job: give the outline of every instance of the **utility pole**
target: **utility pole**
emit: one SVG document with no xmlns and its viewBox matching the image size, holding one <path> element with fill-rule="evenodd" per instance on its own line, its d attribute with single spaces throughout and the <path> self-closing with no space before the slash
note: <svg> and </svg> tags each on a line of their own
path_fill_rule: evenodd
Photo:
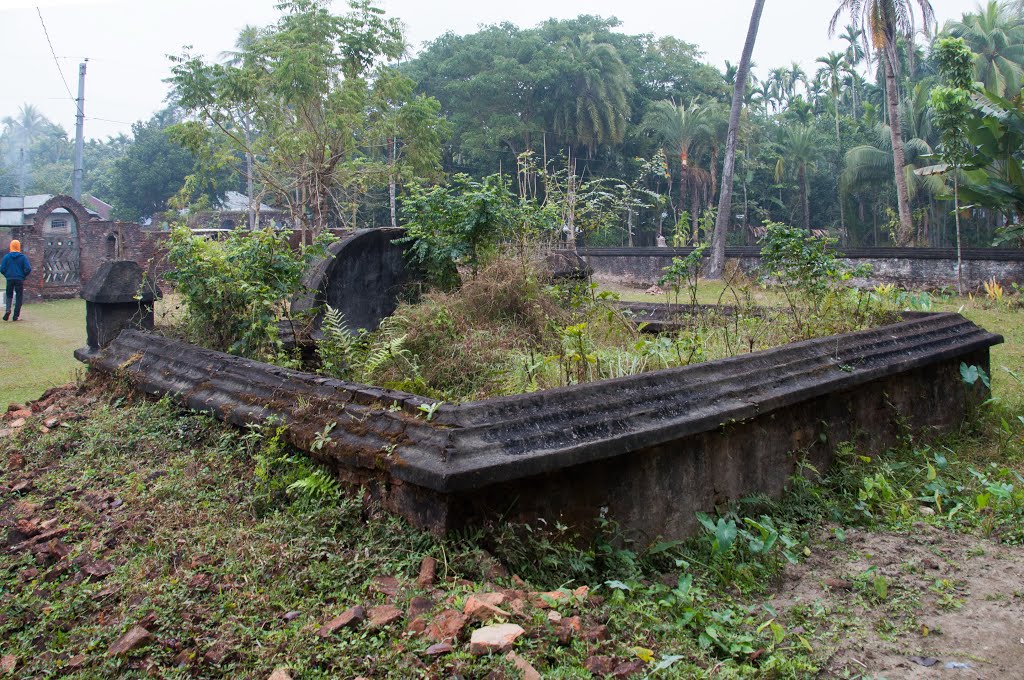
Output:
<svg viewBox="0 0 1024 680">
<path fill-rule="evenodd" d="M 87 58 L 79 67 L 79 77 L 76 120 L 76 137 L 72 193 L 73 198 L 77 201 L 81 201 L 82 188 L 84 173 L 83 155 L 84 151 L 84 93 Z"/>
</svg>

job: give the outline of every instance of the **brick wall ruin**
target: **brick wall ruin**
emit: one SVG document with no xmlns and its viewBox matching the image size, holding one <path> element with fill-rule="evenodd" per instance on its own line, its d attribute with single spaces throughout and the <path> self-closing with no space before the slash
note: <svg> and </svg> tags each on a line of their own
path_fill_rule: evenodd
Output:
<svg viewBox="0 0 1024 680">
<path fill-rule="evenodd" d="M 149 229 L 134 223 L 93 219 L 82 205 L 69 196 L 56 196 L 39 208 L 32 224 L 16 226 L 0 231 L 0 255 L 7 253 L 11 239 L 18 239 L 34 270 L 25 283 L 25 300 L 32 301 L 78 297 L 81 289 L 95 274 L 105 262 L 115 260 L 131 260 L 137 262 L 153 280 L 162 282 L 164 275 L 170 268 L 166 260 L 166 243 L 169 231 Z M 68 210 L 75 219 L 75 228 L 65 236 L 46 233 L 44 227 L 46 218 L 59 207 Z M 288 235 L 292 248 L 298 248 L 302 232 L 290 230 Z M 216 238 L 229 232 L 223 230 L 198 230 L 194 232 Z"/>
</svg>

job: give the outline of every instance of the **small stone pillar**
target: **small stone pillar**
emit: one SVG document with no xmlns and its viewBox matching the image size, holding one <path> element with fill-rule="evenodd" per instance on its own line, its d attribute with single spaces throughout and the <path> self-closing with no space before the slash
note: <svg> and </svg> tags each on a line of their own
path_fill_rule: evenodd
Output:
<svg viewBox="0 0 1024 680">
<path fill-rule="evenodd" d="M 152 330 L 154 326 L 154 301 L 163 296 L 154 281 L 150 280 L 136 262 L 127 260 L 105 262 L 82 289 L 80 296 L 86 300 L 86 324 L 88 349 L 93 351 L 106 346 L 125 328 Z"/>
</svg>

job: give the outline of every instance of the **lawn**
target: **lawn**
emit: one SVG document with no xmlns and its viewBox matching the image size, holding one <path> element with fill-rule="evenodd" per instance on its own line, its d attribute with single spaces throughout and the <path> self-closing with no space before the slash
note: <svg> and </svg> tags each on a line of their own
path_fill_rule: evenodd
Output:
<svg viewBox="0 0 1024 680">
<path fill-rule="evenodd" d="M 85 304 L 83 300 L 73 299 L 24 305 L 19 322 L 0 322 L 0 396 L 0 411 L 10 402 L 22 402 L 37 398 L 48 388 L 66 383 L 82 368 L 73 356 L 73 351 L 85 344 Z"/>
</svg>

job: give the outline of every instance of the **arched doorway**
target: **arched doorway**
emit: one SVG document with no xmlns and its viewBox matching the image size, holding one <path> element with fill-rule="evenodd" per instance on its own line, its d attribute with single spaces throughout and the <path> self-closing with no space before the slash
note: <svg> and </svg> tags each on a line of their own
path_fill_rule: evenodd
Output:
<svg viewBox="0 0 1024 680">
<path fill-rule="evenodd" d="M 69 196 L 61 195 L 52 198 L 39 207 L 33 221 L 33 228 L 43 241 L 43 260 L 42 273 L 44 285 L 49 287 L 76 286 L 80 285 L 80 256 L 79 227 L 90 219 L 89 213 L 83 205 Z"/>
</svg>

